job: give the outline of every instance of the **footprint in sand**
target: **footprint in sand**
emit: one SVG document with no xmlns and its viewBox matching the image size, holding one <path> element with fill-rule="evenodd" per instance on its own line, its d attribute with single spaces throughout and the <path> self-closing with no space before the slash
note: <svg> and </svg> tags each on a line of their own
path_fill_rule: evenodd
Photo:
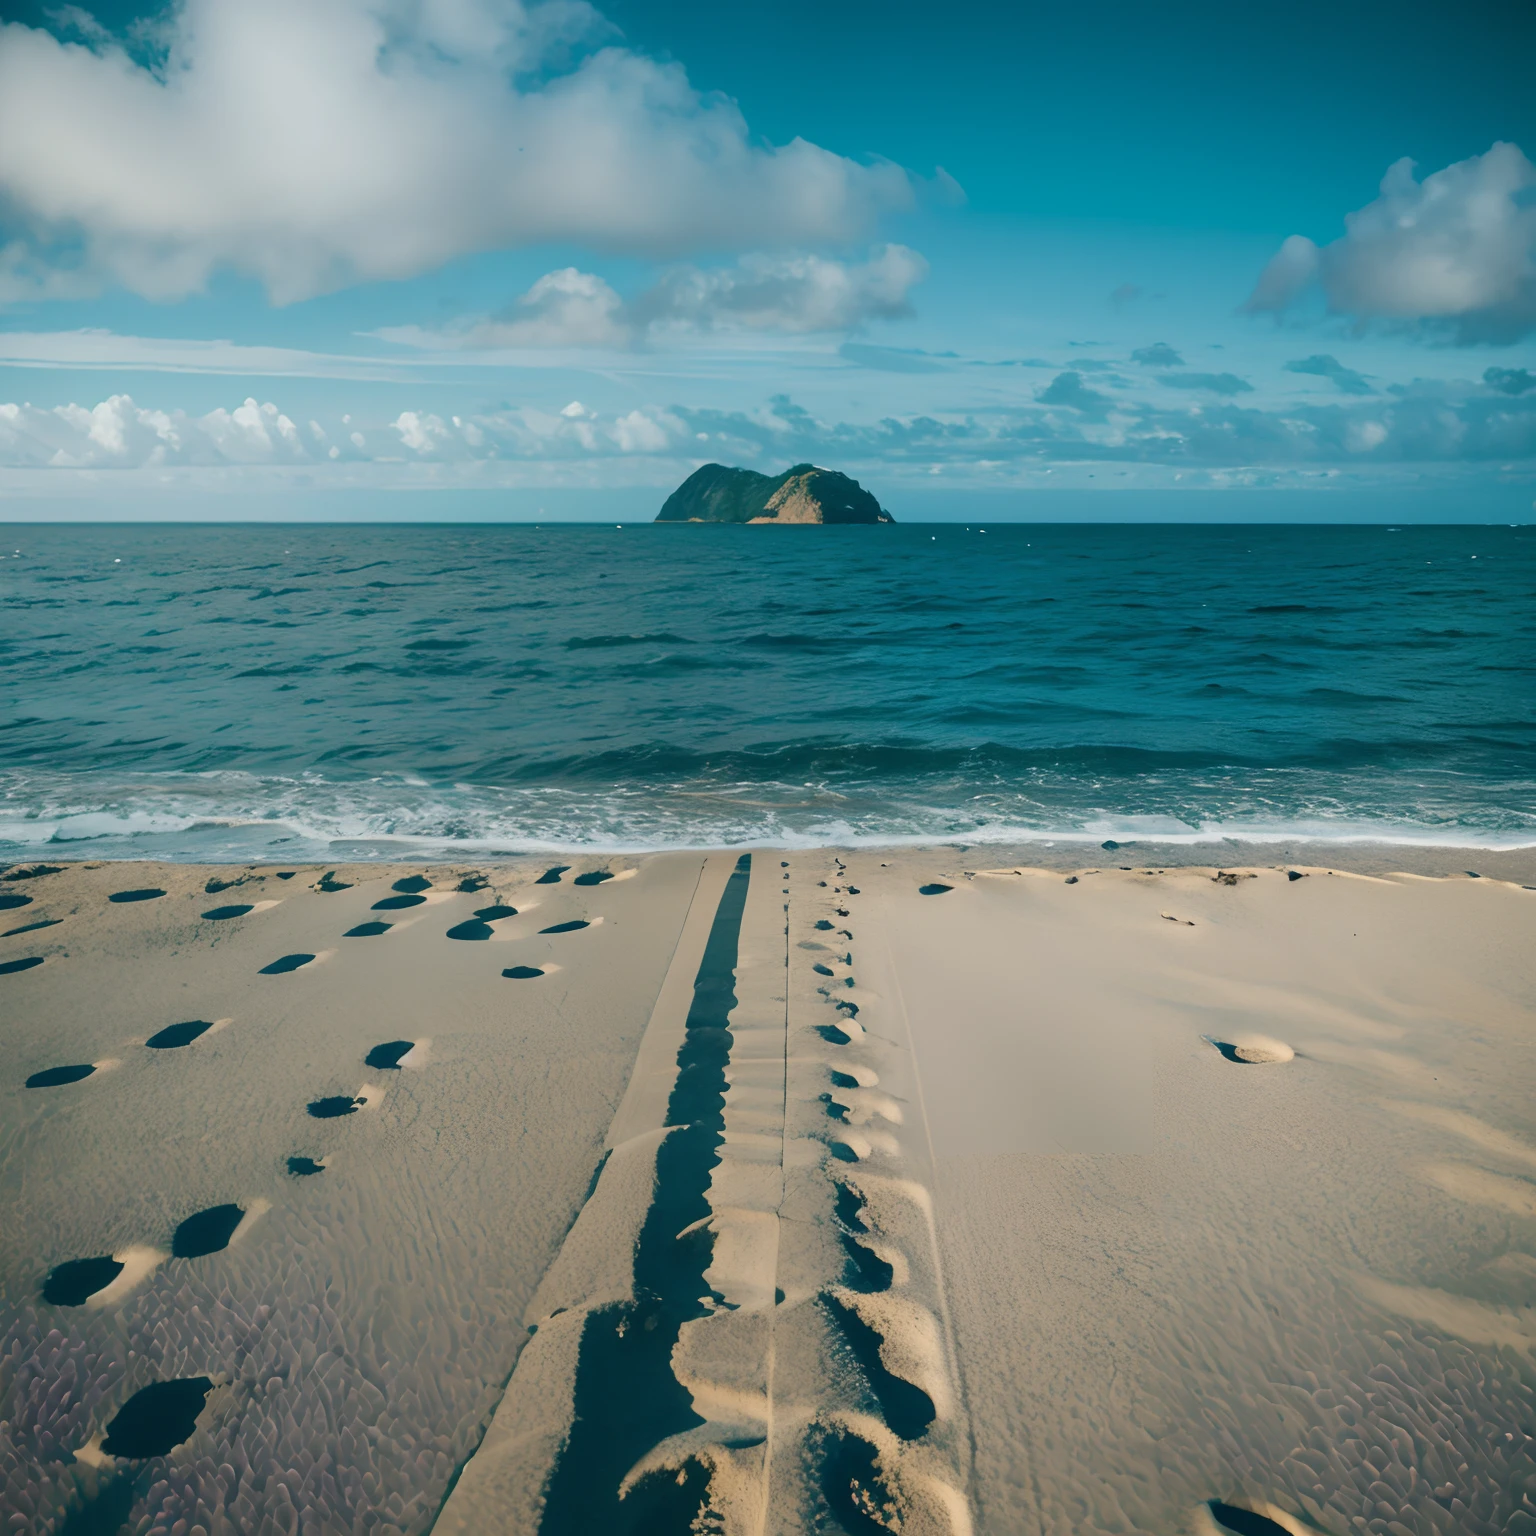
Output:
<svg viewBox="0 0 1536 1536">
<path fill-rule="evenodd" d="M 938 882 L 932 882 L 919 887 L 919 894 L 927 896 L 933 896 L 946 893 L 954 889 L 950 885 Z"/>
<path fill-rule="evenodd" d="M 108 1286 L 124 1269 L 124 1264 L 108 1255 L 94 1258 L 65 1261 L 51 1270 L 42 1287 L 42 1299 L 51 1305 L 76 1307 L 84 1305 L 90 1297 Z"/>
<path fill-rule="evenodd" d="M 502 970 L 502 977 L 513 979 L 533 979 L 547 974 L 541 969 L 524 965 L 520 965 Z"/>
<path fill-rule="evenodd" d="M 1246 1034 L 1231 1042 L 1225 1042 L 1208 1035 L 1201 1036 L 1227 1060 L 1239 1064 L 1277 1064 L 1291 1061 L 1295 1055 L 1294 1049 L 1283 1042 L 1262 1035 Z"/>
<path fill-rule="evenodd" d="M 420 875 L 415 875 L 402 878 L 393 882 L 391 889 L 397 892 L 415 894 L 431 889 L 432 883 L 427 877 Z"/>
<path fill-rule="evenodd" d="M 325 1164 L 305 1156 L 290 1156 L 286 1163 L 288 1173 L 293 1176 L 298 1177 L 310 1176 L 325 1171 Z"/>
<path fill-rule="evenodd" d="M 588 871 L 575 877 L 572 883 L 577 886 L 595 886 L 615 878 L 611 871 L 604 870 Z"/>
<path fill-rule="evenodd" d="M 169 1025 L 148 1038 L 145 1043 L 148 1048 L 160 1050 L 181 1048 L 190 1044 L 213 1027 L 212 1021 L 194 1020 Z"/>
<path fill-rule="evenodd" d="M 361 924 L 343 933 L 344 938 L 379 936 L 390 931 L 393 925 L 389 923 L 380 921 L 370 921 Z"/>
<path fill-rule="evenodd" d="M 488 879 L 482 875 L 475 873 L 467 875 L 461 879 L 455 890 L 460 893 L 474 893 L 486 888 L 490 883 Z"/>
<path fill-rule="evenodd" d="M 370 1050 L 365 1058 L 365 1065 L 371 1068 L 382 1069 L 399 1069 L 402 1059 L 414 1048 L 415 1042 L 411 1041 L 398 1040 L 377 1045 Z"/>
<path fill-rule="evenodd" d="M 334 870 L 321 877 L 314 888 L 322 892 L 333 893 L 352 888 L 350 883 L 336 881 Z"/>
<path fill-rule="evenodd" d="M 446 932 L 449 939 L 468 941 L 489 940 L 494 932 L 490 925 L 494 922 L 517 915 L 518 908 L 504 905 L 496 905 L 476 910 L 474 918 L 456 925 Z"/>
<path fill-rule="evenodd" d="M 0 911 L 17 909 L 32 904 L 34 899 L 28 895 L 11 892 L 0 893 Z"/>
<path fill-rule="evenodd" d="M 260 970 L 258 974 L 267 975 L 286 974 L 297 970 L 313 962 L 316 958 L 315 954 L 295 953 L 281 957 Z"/>
<path fill-rule="evenodd" d="M 559 883 L 562 875 L 569 870 L 571 866 L 553 866 L 545 871 L 533 884 L 540 885 Z"/>
<path fill-rule="evenodd" d="M 592 925 L 588 920 L 573 920 L 551 926 L 539 931 L 543 934 L 558 934 L 579 931 Z"/>
<path fill-rule="evenodd" d="M 14 974 L 34 968 L 44 963 L 44 957 L 38 956 L 34 956 L 0 963 L 0 975 Z"/>
<path fill-rule="evenodd" d="M 172 1243 L 172 1256 L 179 1258 L 198 1258 L 224 1250 L 247 1213 L 240 1205 L 229 1203 L 208 1208 L 185 1219 L 176 1229 Z"/>
<path fill-rule="evenodd" d="M 364 1097 L 340 1096 L 328 1096 L 310 1102 L 307 1106 L 307 1111 L 310 1116 L 319 1119 L 337 1118 L 355 1113 L 367 1102 Z"/>
<path fill-rule="evenodd" d="M 94 1064 L 78 1064 L 55 1067 L 37 1072 L 27 1078 L 25 1086 L 29 1088 L 47 1088 L 67 1085 L 80 1081 L 93 1074 L 97 1070 Z"/>
<path fill-rule="evenodd" d="M 128 1459 L 146 1459 L 165 1455 L 191 1437 L 213 1383 L 207 1376 L 158 1381 L 136 1392 L 110 1422 L 101 1449 L 105 1454 Z"/>
<path fill-rule="evenodd" d="M 426 903 L 426 897 L 422 895 L 413 893 L 406 893 L 385 898 L 373 904 L 371 910 L 378 911 L 391 911 L 411 908 Z"/>
<path fill-rule="evenodd" d="M 865 1438 L 845 1430 L 822 1430 L 814 1440 L 823 1494 L 839 1525 L 852 1536 L 887 1536 L 904 1528 L 904 1507 L 881 1472 L 882 1456 L 877 1447 Z"/>
<path fill-rule="evenodd" d="M 27 924 L 5 931 L 0 937 L 12 937 L 58 925 L 63 921 L 59 919 L 44 919 Z"/>
<path fill-rule="evenodd" d="M 880 1357 L 882 1335 L 861 1318 L 853 1308 L 825 1291 L 821 1298 L 859 1364 L 889 1428 L 903 1440 L 912 1441 L 923 1435 L 936 1416 L 933 1399 L 920 1388 L 889 1371 Z"/>
<path fill-rule="evenodd" d="M 246 915 L 254 909 L 252 904 L 237 904 L 215 908 L 201 914 L 203 920 L 212 921 L 226 921 Z"/>
<path fill-rule="evenodd" d="M 1259 1513 L 1212 1498 L 1206 1505 L 1217 1530 L 1224 1536 L 1229 1532 L 1234 1536 L 1293 1536 L 1293 1529 Z"/>
<path fill-rule="evenodd" d="M 110 894 L 108 900 L 112 903 L 132 903 L 156 899 L 164 897 L 166 893 L 163 889 L 155 888 L 128 890 Z"/>
</svg>

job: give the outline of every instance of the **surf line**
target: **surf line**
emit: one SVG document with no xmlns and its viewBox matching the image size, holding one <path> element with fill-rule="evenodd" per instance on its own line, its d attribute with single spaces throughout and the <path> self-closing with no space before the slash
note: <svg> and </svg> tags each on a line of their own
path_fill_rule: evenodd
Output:
<svg viewBox="0 0 1536 1536">
<path fill-rule="evenodd" d="M 631 1468 L 663 1440 L 706 1422 L 693 1409 L 691 1395 L 675 1376 L 670 1362 L 684 1323 L 711 1314 L 724 1299 L 705 1281 L 713 1250 L 708 1193 L 724 1135 L 724 1118 L 740 934 L 751 872 L 752 854 L 742 854 L 725 885 L 697 973 L 664 1124 L 669 1130 L 657 1153 L 654 1193 L 634 1255 L 634 1298 L 590 1313 L 583 1330 L 575 1375 L 574 1422 L 548 1482 L 539 1536 L 585 1536 L 655 1529 L 687 1531 L 706 1493 L 709 1471 L 694 1461 L 680 1480 L 674 1471 L 645 1478 L 627 1491 L 622 1487 Z"/>
</svg>

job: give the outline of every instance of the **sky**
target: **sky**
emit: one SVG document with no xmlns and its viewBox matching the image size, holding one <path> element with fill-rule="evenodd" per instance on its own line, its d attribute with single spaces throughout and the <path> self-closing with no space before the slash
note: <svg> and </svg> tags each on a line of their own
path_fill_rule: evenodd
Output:
<svg viewBox="0 0 1536 1536">
<path fill-rule="evenodd" d="M 696 465 L 713 460 L 774 472 L 806 459 L 853 473 L 899 516 L 1030 516 L 1041 491 L 1155 491 L 1165 509 L 1200 491 L 1308 493 L 1319 517 L 1354 516 L 1364 498 L 1437 516 L 1531 521 L 1536 474 L 1536 9 L 1524 0 L 1181 3 L 915 5 L 904 0 L 711 0 L 284 0 L 75 5 L 0 0 L 0 516 L 260 516 L 277 509 L 410 508 L 409 516 L 646 516 Z M 1104 495 L 1087 515 L 1122 516 Z"/>
</svg>

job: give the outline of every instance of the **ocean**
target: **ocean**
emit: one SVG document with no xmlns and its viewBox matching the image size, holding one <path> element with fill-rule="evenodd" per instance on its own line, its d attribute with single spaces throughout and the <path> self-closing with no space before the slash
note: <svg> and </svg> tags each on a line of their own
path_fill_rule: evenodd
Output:
<svg viewBox="0 0 1536 1536">
<path fill-rule="evenodd" d="M 1536 844 L 1536 527 L 949 525 L 797 529 L 625 526 L 11 526 L 0 537 L 0 856 L 275 861 L 742 845 L 1361 839 L 1503 848 Z"/>
</svg>

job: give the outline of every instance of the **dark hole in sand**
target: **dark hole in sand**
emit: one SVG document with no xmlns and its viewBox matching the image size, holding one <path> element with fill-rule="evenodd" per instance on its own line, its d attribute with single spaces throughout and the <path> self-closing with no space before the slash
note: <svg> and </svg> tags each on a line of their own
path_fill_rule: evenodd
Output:
<svg viewBox="0 0 1536 1536">
<path fill-rule="evenodd" d="M 176 1229 L 172 1243 L 172 1256 L 180 1258 L 197 1258 L 223 1250 L 246 1213 L 239 1205 L 230 1203 L 211 1207 L 186 1218 Z"/>
<path fill-rule="evenodd" d="M 1228 1061 L 1239 1065 L 1262 1064 L 1250 1062 L 1238 1055 L 1234 1045 L 1206 1036 L 1204 1038 Z"/>
<path fill-rule="evenodd" d="M 828 1433 L 820 1448 L 822 1492 L 838 1523 L 848 1536 L 888 1536 L 900 1527 L 899 1507 L 878 1470 L 878 1450 L 865 1439 L 849 1433 Z"/>
<path fill-rule="evenodd" d="M 10 910 L 20 908 L 32 904 L 34 898 L 26 894 L 11 892 L 0 893 L 0 910 Z"/>
<path fill-rule="evenodd" d="M 1238 1536 L 1289 1536 L 1284 1527 L 1277 1522 L 1255 1512 L 1226 1504 L 1222 1500 L 1209 1500 L 1207 1506 L 1216 1522 L 1222 1527 Z"/>
<path fill-rule="evenodd" d="M 26 1078 L 26 1088 L 43 1088 L 61 1086 L 78 1082 L 93 1074 L 97 1068 L 92 1064 L 81 1064 L 56 1067 L 37 1072 Z"/>
<path fill-rule="evenodd" d="M 486 888 L 490 883 L 487 878 L 479 874 L 471 874 L 465 876 L 454 889 L 462 893 L 472 893 Z"/>
<path fill-rule="evenodd" d="M 215 894 L 239 886 L 245 882 L 245 876 L 232 880 L 223 880 L 212 876 L 206 883 L 204 889 L 205 894 Z"/>
<path fill-rule="evenodd" d="M 478 920 L 468 920 L 448 929 L 446 935 L 450 939 L 464 941 L 483 941 L 492 938 L 493 930 L 489 924 Z"/>
<path fill-rule="evenodd" d="M 31 969 L 44 963 L 44 957 L 34 956 L 11 961 L 0 963 L 0 975 L 15 973 Z"/>
<path fill-rule="evenodd" d="M 851 913 L 846 909 L 838 908 L 835 909 L 838 916 L 846 918 Z M 931 890 L 926 890 L 925 894 L 936 894 Z M 940 889 L 948 889 L 946 886 Z"/>
<path fill-rule="evenodd" d="M 325 1164 L 305 1156 L 292 1156 L 287 1159 L 287 1170 L 290 1175 L 298 1177 L 314 1175 L 325 1170 Z"/>
<path fill-rule="evenodd" d="M 551 926 L 539 932 L 546 934 L 556 934 L 577 931 L 590 926 L 588 920 L 573 920 Z"/>
<path fill-rule="evenodd" d="M 195 1020 L 176 1023 L 164 1028 L 148 1038 L 146 1046 L 153 1049 L 172 1049 L 186 1046 L 213 1027 L 211 1021 Z"/>
<path fill-rule="evenodd" d="M 864 1234 L 869 1230 L 861 1215 L 863 1208 L 863 1198 L 849 1185 L 838 1181 L 834 1186 L 836 1191 L 835 1208 L 837 1217 L 846 1227 Z"/>
<path fill-rule="evenodd" d="M 376 1069 L 398 1069 L 402 1058 L 415 1047 L 413 1041 L 397 1040 L 380 1044 L 372 1048 L 365 1058 L 365 1066 Z"/>
<path fill-rule="evenodd" d="M 562 874 L 568 871 L 571 866 L 553 866 L 545 871 L 534 883 L 539 885 L 559 883 Z"/>
<path fill-rule="evenodd" d="M 405 894 L 385 898 L 373 904 L 371 910 L 397 910 L 410 908 L 425 903 L 426 897 L 415 894 Z"/>
<path fill-rule="evenodd" d="M 915 1440 L 925 1432 L 935 1417 L 934 1405 L 928 1395 L 918 1387 L 888 1371 L 880 1357 L 881 1335 L 860 1318 L 856 1312 L 825 1292 L 821 1299 L 837 1323 L 863 1371 L 888 1426 L 903 1440 Z"/>
<path fill-rule="evenodd" d="M 3 878 L 7 880 L 21 880 L 38 878 L 62 872 L 62 866 L 52 866 L 44 864 L 38 864 L 29 866 L 23 866 L 7 871 Z"/>
<path fill-rule="evenodd" d="M 62 920 L 52 919 L 54 920 L 42 920 L 28 924 L 6 931 L 1 937 L 9 937 L 35 931 L 59 924 Z"/>
<path fill-rule="evenodd" d="M 1293 882 L 1306 877 L 1302 872 L 1291 870 L 1287 872 L 1288 880 Z"/>
<path fill-rule="evenodd" d="M 832 1142 L 829 1147 L 830 1155 L 838 1161 L 848 1163 L 855 1163 L 859 1160 L 857 1155 L 851 1147 L 842 1142 Z"/>
<path fill-rule="evenodd" d="M 380 921 L 371 921 L 358 925 L 344 933 L 342 937 L 359 937 L 378 936 L 388 932 L 392 928 L 392 924 Z"/>
<path fill-rule="evenodd" d="M 612 872 L 604 870 L 590 871 L 575 877 L 573 884 L 577 886 L 596 886 L 613 878 Z"/>
<path fill-rule="evenodd" d="M 125 1267 L 109 1255 L 65 1262 L 55 1267 L 46 1278 L 42 1290 L 42 1299 L 53 1306 L 82 1306 L 89 1297 L 109 1285 Z"/>
<path fill-rule="evenodd" d="M 847 894 L 852 895 L 856 895 L 861 893 L 860 889 L 855 887 L 849 886 L 847 889 Z"/>
<path fill-rule="evenodd" d="M 817 921 L 814 925 L 815 929 L 821 931 L 832 931 L 835 925 L 831 922 L 823 919 Z"/>
<path fill-rule="evenodd" d="M 101 1448 L 107 1454 L 126 1458 L 139 1459 L 165 1455 L 192 1435 L 197 1416 L 202 1410 L 213 1384 L 207 1376 L 156 1382 L 134 1394 L 111 1421 Z"/>
<path fill-rule="evenodd" d="M 954 888 L 944 883 L 932 882 L 919 887 L 919 893 L 928 896 L 943 894 L 948 892 Z"/>
<path fill-rule="evenodd" d="M 316 884 L 316 889 L 329 893 L 336 892 L 352 888 L 350 883 L 340 882 L 335 879 L 335 870 L 323 876 Z"/>
<path fill-rule="evenodd" d="M 857 1079 L 848 1074 L 833 1070 L 830 1074 L 831 1080 L 834 1086 L 847 1089 L 851 1089 L 860 1086 Z"/>
<path fill-rule="evenodd" d="M 827 1115 L 832 1119 L 847 1123 L 847 1110 L 845 1106 L 838 1102 L 833 1101 L 830 1093 L 824 1093 L 819 1096 L 821 1102 L 827 1104 Z"/>
<path fill-rule="evenodd" d="M 397 892 L 412 894 L 423 892 L 431 888 L 431 882 L 426 876 L 415 875 L 401 878 L 393 883 L 391 888 Z"/>
<path fill-rule="evenodd" d="M 836 1026 L 831 1024 L 824 1024 L 815 1026 L 818 1033 L 829 1043 L 841 1046 L 849 1044 L 852 1037 Z"/>
<path fill-rule="evenodd" d="M 893 1266 L 845 1232 L 841 1238 L 849 1264 L 845 1279 L 850 1289 L 865 1294 L 881 1293 L 890 1290 L 894 1277 Z"/>
<path fill-rule="evenodd" d="M 828 967 L 820 963 L 815 963 L 812 968 L 814 972 L 820 975 L 830 977 L 835 973 Z"/>
<path fill-rule="evenodd" d="M 249 913 L 253 909 L 251 904 L 238 904 L 215 908 L 203 913 L 202 919 L 212 921 L 222 921 L 240 917 Z"/>
<path fill-rule="evenodd" d="M 498 904 L 475 910 L 475 917 L 485 922 L 493 922 L 517 915 L 517 909 L 511 906 Z"/>
<path fill-rule="evenodd" d="M 337 1118 L 355 1113 L 363 1103 L 364 1099 L 347 1096 L 328 1096 L 310 1102 L 306 1108 L 310 1116 L 321 1119 Z"/>
<path fill-rule="evenodd" d="M 283 956 L 260 970 L 259 974 L 271 975 L 288 973 L 303 967 L 315 959 L 314 954 L 296 953 Z"/>
<path fill-rule="evenodd" d="M 296 876 L 297 871 L 289 871 L 285 872 L 280 872 L 276 873 L 276 878 L 283 880 L 290 880 Z"/>
<path fill-rule="evenodd" d="M 166 894 L 163 889 L 155 888 L 143 888 L 145 889 L 128 890 L 110 894 L 108 900 L 113 903 L 131 903 L 161 898 Z"/>
<path fill-rule="evenodd" d="M 502 970 L 503 977 L 513 979 L 531 979 L 542 976 L 546 973 L 539 968 L 520 965 Z"/>
</svg>

